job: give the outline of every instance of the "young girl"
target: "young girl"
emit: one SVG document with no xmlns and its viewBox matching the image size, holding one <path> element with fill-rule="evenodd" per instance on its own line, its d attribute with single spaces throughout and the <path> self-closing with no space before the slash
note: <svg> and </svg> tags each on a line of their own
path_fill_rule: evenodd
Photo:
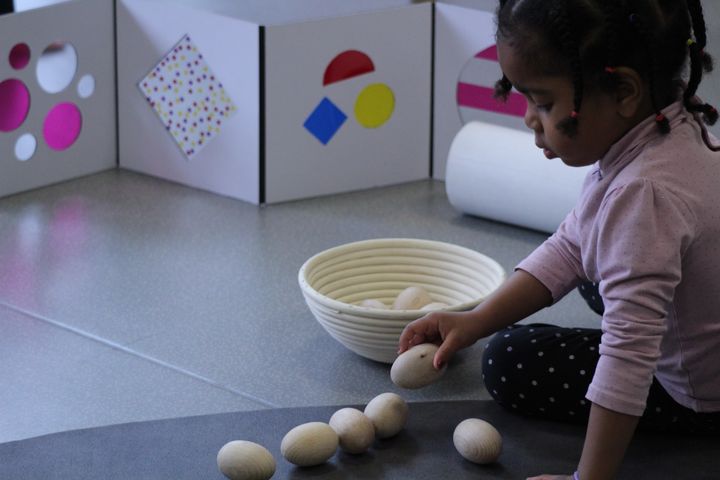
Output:
<svg viewBox="0 0 720 480">
<path fill-rule="evenodd" d="M 483 355 L 483 376 L 488 390 L 499 403 L 514 412 L 544 418 L 587 422 L 586 438 L 575 474 L 537 477 L 590 480 L 614 478 L 636 428 L 711 434 L 720 433 L 720 155 L 704 124 L 717 121 L 717 111 L 694 96 L 704 72 L 712 70 L 712 61 L 705 51 L 706 31 L 700 0 L 501 0 L 497 15 L 498 56 L 504 75 L 496 87 L 502 97 L 514 87 L 529 100 L 525 120 L 546 157 L 573 166 L 595 165 L 586 179 L 578 204 L 551 237 L 519 265 L 505 284 L 474 310 L 460 313 L 434 312 L 410 324 L 400 337 L 399 352 L 426 341 L 442 344 L 433 361 L 438 369 L 457 351 L 495 332 Z M 597 312 L 602 313 L 601 330 L 571 329 L 545 325 L 510 326 L 556 301 L 578 286 Z"/>
</svg>

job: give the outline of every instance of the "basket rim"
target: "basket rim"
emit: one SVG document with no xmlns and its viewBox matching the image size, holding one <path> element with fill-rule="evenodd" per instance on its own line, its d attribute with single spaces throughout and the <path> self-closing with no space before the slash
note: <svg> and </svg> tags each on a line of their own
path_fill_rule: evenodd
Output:
<svg viewBox="0 0 720 480">
<path fill-rule="evenodd" d="M 379 309 L 350 304 L 336 300 L 321 294 L 311 286 L 307 278 L 307 272 L 317 263 L 324 259 L 355 250 L 359 247 L 380 247 L 384 246 L 397 247 L 435 247 L 436 249 L 468 254 L 481 260 L 491 268 L 498 278 L 498 286 L 503 283 L 507 276 L 505 269 L 492 257 L 467 247 L 443 241 L 404 237 L 388 237 L 384 238 L 374 238 L 350 242 L 329 248 L 313 255 L 304 262 L 298 272 L 298 281 L 302 292 L 308 303 L 315 302 L 338 312 L 351 312 L 355 315 L 373 318 L 381 318 L 401 320 L 411 320 L 424 315 L 429 312 L 418 309 L 405 310 Z M 451 306 L 448 310 L 453 311 L 468 310 L 476 306 L 483 301 L 485 296 Z"/>
</svg>

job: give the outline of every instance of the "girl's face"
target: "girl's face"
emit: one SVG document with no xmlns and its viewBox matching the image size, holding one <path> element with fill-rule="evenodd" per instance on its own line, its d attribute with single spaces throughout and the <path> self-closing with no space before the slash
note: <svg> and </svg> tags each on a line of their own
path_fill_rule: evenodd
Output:
<svg viewBox="0 0 720 480">
<path fill-rule="evenodd" d="M 593 164 L 605 154 L 613 143 L 623 135 L 625 126 L 618 116 L 613 94 L 597 91 L 584 93 L 580 113 L 577 135 L 572 138 L 558 129 L 557 125 L 571 114 L 574 108 L 574 91 L 571 79 L 566 76 L 550 76 L 540 74 L 517 54 L 512 46 L 500 40 L 497 45 L 499 59 L 502 70 L 515 89 L 526 97 L 528 104 L 524 122 L 535 133 L 535 144 L 542 149 L 548 159 L 559 158 L 569 166 L 585 166 Z"/>
</svg>

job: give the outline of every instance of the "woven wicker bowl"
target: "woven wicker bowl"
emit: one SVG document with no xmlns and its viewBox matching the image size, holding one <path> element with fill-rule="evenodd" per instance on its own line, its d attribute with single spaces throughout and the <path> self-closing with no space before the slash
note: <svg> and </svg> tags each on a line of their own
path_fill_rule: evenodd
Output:
<svg viewBox="0 0 720 480">
<path fill-rule="evenodd" d="M 447 243 L 420 239 L 389 238 L 359 241 L 331 248 L 315 255 L 306 261 L 299 270 L 298 280 L 306 303 L 317 320 L 330 335 L 352 351 L 366 358 L 385 363 L 392 363 L 397 355 L 398 339 L 406 324 L 428 313 L 420 310 L 396 310 L 361 307 L 357 304 L 363 300 L 372 298 L 380 300 L 390 307 L 398 294 L 411 285 L 422 286 L 435 301 L 448 304 L 445 310 L 454 311 L 469 310 L 476 306 L 505 280 L 505 271 L 496 261 L 487 256 L 470 249 Z"/>
</svg>

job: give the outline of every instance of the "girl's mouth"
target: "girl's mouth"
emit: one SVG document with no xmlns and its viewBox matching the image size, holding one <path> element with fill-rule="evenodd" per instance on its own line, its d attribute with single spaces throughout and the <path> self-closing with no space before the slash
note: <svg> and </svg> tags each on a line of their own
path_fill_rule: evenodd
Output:
<svg viewBox="0 0 720 480">
<path fill-rule="evenodd" d="M 558 155 L 554 152 L 548 148 L 544 146 L 543 142 L 539 141 L 540 140 L 536 138 L 535 144 L 537 148 L 542 149 L 543 153 L 547 159 L 553 159 L 558 157 Z"/>
<path fill-rule="evenodd" d="M 549 159 L 553 159 L 559 157 L 554 152 L 546 148 L 543 148 L 543 152 L 546 158 Z"/>
</svg>

